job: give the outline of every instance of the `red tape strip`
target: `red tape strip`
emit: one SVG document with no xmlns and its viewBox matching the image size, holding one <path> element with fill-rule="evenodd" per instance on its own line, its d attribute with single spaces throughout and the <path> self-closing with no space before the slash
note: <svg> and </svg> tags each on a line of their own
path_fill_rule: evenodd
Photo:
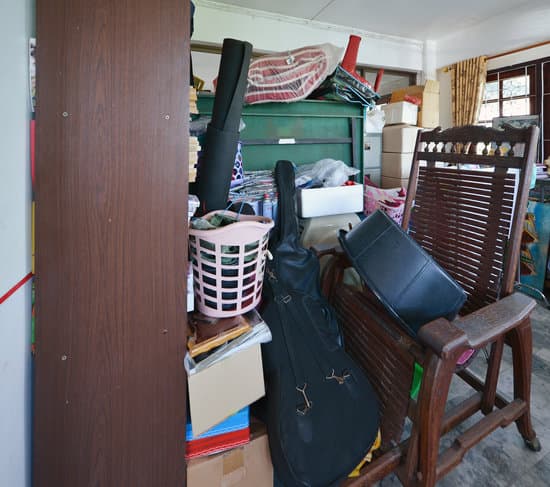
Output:
<svg viewBox="0 0 550 487">
<path fill-rule="evenodd" d="M 4 302 L 33 277 L 33 273 L 30 271 L 27 275 L 16 284 L 3 295 L 0 298 L 0 305 Z"/>
</svg>

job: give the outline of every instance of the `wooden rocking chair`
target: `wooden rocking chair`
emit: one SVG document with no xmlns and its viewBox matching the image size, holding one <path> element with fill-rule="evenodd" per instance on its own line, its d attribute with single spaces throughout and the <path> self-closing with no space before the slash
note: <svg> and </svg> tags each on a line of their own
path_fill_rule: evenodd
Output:
<svg viewBox="0 0 550 487">
<path fill-rule="evenodd" d="M 413 161 L 403 222 L 403 226 L 467 292 L 468 298 L 459 318 L 451 322 L 441 319 L 423 325 L 416 340 L 407 335 L 390 317 L 371 293 L 342 285 L 343 271 L 349 264 L 341 251 L 331 251 L 335 256 L 326 269 L 323 288 L 337 311 L 344 333 L 347 350 L 364 368 L 378 393 L 381 407 L 382 448 L 375 460 L 363 469 L 360 477 L 344 482 L 346 486 L 370 485 L 394 471 L 405 486 L 432 486 L 460 462 L 467 451 L 496 429 L 514 422 L 528 447 L 536 452 L 541 448 L 532 426 L 530 414 L 530 395 L 532 352 L 530 313 L 536 303 L 525 295 L 513 292 L 529 189 L 538 139 L 539 128 L 495 130 L 483 127 L 469 126 L 419 133 Z M 509 403 L 496 390 L 504 344 L 511 346 L 513 357 L 514 399 Z M 457 361 L 467 349 L 479 350 L 491 346 L 485 380 L 480 379 L 466 369 L 457 370 Z M 456 373 L 473 389 L 475 394 L 451 410 L 444 412 L 452 376 Z M 479 410 L 483 418 L 458 436 L 449 448 L 440 453 L 440 438 Z M 415 363 L 423 367 L 422 383 L 417 400 L 409 398 Z M 408 438 L 402 438 L 406 415 L 413 422 Z"/>
</svg>

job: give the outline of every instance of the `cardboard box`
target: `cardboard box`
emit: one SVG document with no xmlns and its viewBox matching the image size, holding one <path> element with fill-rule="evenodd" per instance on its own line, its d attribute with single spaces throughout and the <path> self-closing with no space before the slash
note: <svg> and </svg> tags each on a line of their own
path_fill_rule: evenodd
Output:
<svg viewBox="0 0 550 487">
<path fill-rule="evenodd" d="M 402 125 L 395 125 L 383 128 L 382 147 L 383 152 L 408 153 L 414 152 L 418 131 L 422 129 L 415 126 L 400 124 Z"/>
<path fill-rule="evenodd" d="M 385 114 L 385 126 L 396 124 L 404 124 L 415 125 L 417 124 L 418 106 L 406 101 L 400 101 L 396 102 L 392 102 L 383 106 L 382 108 Z"/>
<path fill-rule="evenodd" d="M 387 177 L 403 179 L 409 177 L 411 169 L 413 157 L 413 153 L 384 153 L 382 155 L 382 177 Z M 391 187 L 397 187 L 396 185 Z"/>
<path fill-rule="evenodd" d="M 394 91 L 391 97 L 391 103 L 399 102 L 404 100 L 406 95 L 418 97 L 421 101 L 421 105 L 418 112 L 418 125 L 427 128 L 434 128 L 439 126 L 439 82 L 434 80 L 427 80 L 425 85 L 417 85 L 408 87 Z"/>
<path fill-rule="evenodd" d="M 261 346 L 257 344 L 239 352 L 199 372 L 188 376 L 188 392 L 193 436 L 198 436 L 246 406 L 265 395 L 261 351 Z"/>
<path fill-rule="evenodd" d="M 382 182 L 381 186 L 383 189 L 402 188 L 408 189 L 409 178 L 398 178 L 386 176 L 382 175 Z"/>
<path fill-rule="evenodd" d="M 265 426 L 252 425 L 251 440 L 248 444 L 220 454 L 189 460 L 187 464 L 187 487 L 273 487 L 273 471 Z"/>
<path fill-rule="evenodd" d="M 363 186 L 359 184 L 348 186 L 344 186 L 321 188 L 303 189 L 297 190 L 297 212 L 299 217 L 304 218 L 359 212 L 363 210 Z"/>
</svg>

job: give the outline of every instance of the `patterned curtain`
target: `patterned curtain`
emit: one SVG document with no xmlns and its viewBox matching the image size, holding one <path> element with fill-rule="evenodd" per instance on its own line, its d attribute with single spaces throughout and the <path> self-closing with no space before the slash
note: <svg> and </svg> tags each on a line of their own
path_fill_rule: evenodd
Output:
<svg viewBox="0 0 550 487">
<path fill-rule="evenodd" d="M 451 71 L 451 83 L 452 103 L 453 125 L 457 126 L 477 124 L 485 86 L 487 70 L 487 57 L 481 56 L 456 63 L 450 67 Z"/>
</svg>

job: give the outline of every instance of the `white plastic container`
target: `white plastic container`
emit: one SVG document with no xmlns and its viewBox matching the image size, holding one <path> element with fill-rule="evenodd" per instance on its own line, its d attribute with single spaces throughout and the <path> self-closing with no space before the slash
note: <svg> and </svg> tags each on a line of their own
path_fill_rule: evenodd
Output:
<svg viewBox="0 0 550 487">
<path fill-rule="evenodd" d="M 401 101 L 403 102 L 390 103 L 382 107 L 385 114 L 385 126 L 396 124 L 403 124 L 416 125 L 418 114 L 418 106 L 409 102 Z"/>
<path fill-rule="evenodd" d="M 357 212 L 361 212 L 363 208 L 363 184 L 356 184 L 351 186 L 343 186 L 323 188 L 303 189 L 298 189 L 297 194 L 297 212 L 299 217 L 306 218 Z"/>
</svg>

